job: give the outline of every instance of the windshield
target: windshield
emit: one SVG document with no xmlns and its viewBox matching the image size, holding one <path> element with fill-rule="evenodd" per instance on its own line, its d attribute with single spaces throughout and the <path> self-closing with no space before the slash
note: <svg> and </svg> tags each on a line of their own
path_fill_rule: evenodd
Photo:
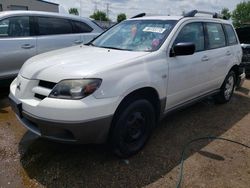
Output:
<svg viewBox="0 0 250 188">
<path fill-rule="evenodd" d="M 154 51 L 160 48 L 163 43 L 170 33 L 177 21 L 173 20 L 129 20 L 120 23 L 109 30 L 92 42 L 92 45 L 99 47 L 105 48 L 125 50 L 134 51 Z"/>
</svg>

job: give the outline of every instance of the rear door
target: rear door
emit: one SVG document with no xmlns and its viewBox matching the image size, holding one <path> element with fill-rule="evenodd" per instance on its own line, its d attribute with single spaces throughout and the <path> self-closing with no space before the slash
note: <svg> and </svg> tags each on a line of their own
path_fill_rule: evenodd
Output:
<svg viewBox="0 0 250 188">
<path fill-rule="evenodd" d="M 232 26 L 233 25 L 228 24 L 224 24 L 225 31 L 227 39 L 227 45 L 230 46 L 231 50 L 233 54 L 233 59 L 234 63 L 235 63 L 239 64 L 237 63 L 241 62 L 242 54 L 242 50 L 236 35 L 236 33 Z"/>
<path fill-rule="evenodd" d="M 208 82 L 207 83 L 209 87 L 209 90 L 219 89 L 221 86 L 225 78 L 225 75 L 227 75 L 227 66 L 232 64 L 232 60 L 234 56 L 232 50 L 230 46 L 227 46 L 226 37 L 224 32 L 223 25 L 220 23 L 208 22 L 206 25 L 207 41 L 208 59 L 210 66 L 208 70 L 209 74 Z"/>
<path fill-rule="evenodd" d="M 33 35 L 35 34 L 32 26 L 31 28 L 31 18 L 28 16 L 18 16 L 14 17 L 6 18 L 0 21 L 0 78 L 12 77 L 16 75 L 21 67 L 25 61 L 36 54 L 36 39 Z"/>
<path fill-rule="evenodd" d="M 37 27 L 37 52 L 38 54 L 46 52 L 57 49 L 71 46 L 76 45 L 81 43 L 81 35 L 78 35 L 73 32 L 73 26 L 70 20 L 61 18 L 53 17 L 48 17 L 38 16 L 40 17 L 36 17 Z"/>
</svg>

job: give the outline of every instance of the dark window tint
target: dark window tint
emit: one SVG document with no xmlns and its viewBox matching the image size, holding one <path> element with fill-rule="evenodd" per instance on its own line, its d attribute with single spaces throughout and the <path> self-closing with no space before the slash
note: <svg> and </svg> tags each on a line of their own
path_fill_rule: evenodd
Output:
<svg viewBox="0 0 250 188">
<path fill-rule="evenodd" d="M 247 27 L 237 28 L 236 31 L 240 41 L 240 43 L 250 44 L 250 26 L 245 26 Z"/>
<path fill-rule="evenodd" d="M 11 17 L 13 18 L 8 18 L 1 21 L 0 22 L 0 37 L 21 37 L 30 36 L 30 24 L 29 17 Z"/>
<path fill-rule="evenodd" d="M 2 4 L 0 4 L 0 11 L 4 10 L 2 8 Z"/>
<path fill-rule="evenodd" d="M 88 25 L 86 23 L 77 21 L 73 21 L 75 27 L 74 32 L 77 33 L 88 33 L 92 31 L 94 29 L 92 28 Z"/>
<path fill-rule="evenodd" d="M 222 47 L 226 46 L 226 41 L 222 25 L 217 23 L 207 23 L 206 26 L 207 24 L 208 41 L 208 49 L 213 49 Z"/>
<path fill-rule="evenodd" d="M 180 32 L 176 39 L 174 44 L 181 43 L 190 42 L 195 44 L 196 52 L 204 50 L 205 46 L 205 43 L 203 27 L 202 23 L 192 23 L 185 25 Z"/>
<path fill-rule="evenodd" d="M 238 43 L 237 40 L 235 33 L 231 25 L 225 25 L 225 30 L 227 34 L 228 40 L 229 45 L 233 45 Z"/>
<path fill-rule="evenodd" d="M 72 26 L 69 20 L 57 18 L 39 17 L 38 16 L 38 21 L 39 35 L 49 35 L 64 34 L 68 34 L 72 33 Z"/>
</svg>

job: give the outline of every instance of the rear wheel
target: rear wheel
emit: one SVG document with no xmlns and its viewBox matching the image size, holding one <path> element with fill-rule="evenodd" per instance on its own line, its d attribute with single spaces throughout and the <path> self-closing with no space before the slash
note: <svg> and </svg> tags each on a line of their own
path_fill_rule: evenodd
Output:
<svg viewBox="0 0 250 188">
<path fill-rule="evenodd" d="M 128 157 L 135 154 L 140 150 L 141 150 L 150 136 L 153 128 L 156 122 L 155 117 L 155 113 L 154 109 L 152 105 L 149 101 L 142 99 L 134 101 L 128 104 L 123 105 L 119 111 L 116 115 L 114 122 L 113 128 L 111 134 L 111 141 L 112 149 L 116 155 L 123 158 Z"/>
<path fill-rule="evenodd" d="M 231 98 L 233 94 L 235 87 L 236 81 L 236 77 L 234 71 L 230 71 L 226 78 L 225 79 L 223 84 L 218 95 L 215 98 L 216 102 L 222 104 L 230 101 Z"/>
</svg>

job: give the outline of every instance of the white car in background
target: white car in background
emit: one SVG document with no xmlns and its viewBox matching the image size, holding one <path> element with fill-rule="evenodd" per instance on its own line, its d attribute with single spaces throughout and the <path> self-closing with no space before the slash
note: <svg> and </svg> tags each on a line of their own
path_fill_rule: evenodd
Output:
<svg viewBox="0 0 250 188">
<path fill-rule="evenodd" d="M 32 56 L 53 50 L 76 45 L 88 42 L 104 31 L 101 28 L 89 19 L 80 17 L 78 16 L 64 15 L 56 13 L 41 12 L 35 11 L 7 11 L 5 12 L 0 12 L 0 80 L 11 78 L 14 78 L 17 74 L 24 62 Z"/>
<path fill-rule="evenodd" d="M 117 156 L 127 157 L 136 153 L 145 145 L 157 123 L 163 116 L 169 112 L 199 100 L 205 97 L 213 95 L 218 103 L 225 103 L 231 100 L 236 83 L 244 81 L 245 75 L 239 67 L 242 56 L 242 52 L 240 44 L 232 24 L 228 21 L 220 19 L 214 13 L 213 18 L 195 16 L 198 11 L 193 11 L 183 16 L 166 16 L 138 17 L 124 21 L 110 29 L 88 44 L 54 51 L 36 56 L 28 60 L 22 68 L 18 76 L 10 86 L 10 99 L 12 107 L 21 123 L 32 132 L 44 138 L 63 142 L 78 143 L 102 143 L 108 140 Z"/>
</svg>

